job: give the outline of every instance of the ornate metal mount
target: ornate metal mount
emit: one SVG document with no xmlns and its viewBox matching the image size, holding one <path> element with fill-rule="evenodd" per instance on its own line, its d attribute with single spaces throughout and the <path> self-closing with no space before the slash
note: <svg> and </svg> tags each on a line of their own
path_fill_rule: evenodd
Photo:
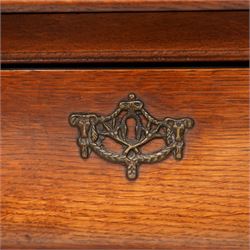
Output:
<svg viewBox="0 0 250 250">
<path fill-rule="evenodd" d="M 184 141 L 184 137 L 186 130 L 192 128 L 195 122 L 190 118 L 185 118 L 175 119 L 166 117 L 164 120 L 157 120 L 144 109 L 143 101 L 136 99 L 135 94 L 129 94 L 128 99 L 119 103 L 117 108 L 111 115 L 105 116 L 100 116 L 94 113 L 74 113 L 70 114 L 69 119 L 70 125 L 78 128 L 79 132 L 78 143 L 82 158 L 88 158 L 92 150 L 101 157 L 111 162 L 123 164 L 126 168 L 126 175 L 129 180 L 135 180 L 138 176 L 138 168 L 140 164 L 147 163 L 155 163 L 164 160 L 172 153 L 176 160 L 182 159 L 183 155 Z M 164 147 L 157 151 L 149 154 L 142 153 L 143 146 L 149 142 L 158 138 L 162 139 L 164 142 Z M 123 150 L 118 153 L 112 152 L 104 146 L 106 137 L 108 137 L 122 146 Z M 135 122 L 135 133 L 134 138 L 130 138 L 128 135 L 128 119 L 133 119 Z"/>
</svg>

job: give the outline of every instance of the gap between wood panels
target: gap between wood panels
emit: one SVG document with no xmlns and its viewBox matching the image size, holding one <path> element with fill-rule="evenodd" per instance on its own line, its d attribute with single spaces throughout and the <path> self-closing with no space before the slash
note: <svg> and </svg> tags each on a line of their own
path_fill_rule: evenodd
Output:
<svg viewBox="0 0 250 250">
<path fill-rule="evenodd" d="M 35 63 L 5 64 L 1 64 L 2 70 L 8 70 L 29 69 L 55 69 L 59 70 L 72 69 L 114 69 L 136 69 L 159 68 L 249 68 L 249 61 L 232 62 L 228 61 L 222 62 L 173 62 L 157 62 L 129 63 L 78 63 Z"/>
</svg>

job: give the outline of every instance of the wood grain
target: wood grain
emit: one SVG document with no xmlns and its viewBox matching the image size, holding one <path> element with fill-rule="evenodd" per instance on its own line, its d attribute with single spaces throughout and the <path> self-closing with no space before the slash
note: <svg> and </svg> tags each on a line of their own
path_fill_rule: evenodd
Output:
<svg viewBox="0 0 250 250">
<path fill-rule="evenodd" d="M 179 11 L 202 10 L 248 10 L 249 6 L 249 2 L 246 0 L 69 0 L 59 0 L 55 1 L 49 0 L 1 0 L 2 7 L 2 11 L 7 13 L 12 12 L 80 12 L 84 12 L 117 11 Z"/>
<path fill-rule="evenodd" d="M 4 249 L 148 249 L 202 249 L 247 250 L 249 241 L 249 173 L 248 168 L 249 146 L 249 102 L 248 69 L 209 69 L 85 70 L 15 70 L 2 72 L 2 166 L 1 170 L 2 190 L 1 198 L 2 218 L 2 244 Z M 125 179 L 123 166 L 111 164 L 92 154 L 88 160 L 81 160 L 76 142 L 77 131 L 68 124 L 69 113 L 77 111 L 94 112 L 107 114 L 113 111 L 118 102 L 130 92 L 135 92 L 144 102 L 148 110 L 157 118 L 191 116 L 197 124 L 188 134 L 184 160 L 176 161 L 171 157 L 162 163 L 142 166 L 140 172 L 140 178 L 133 183 Z"/>
<path fill-rule="evenodd" d="M 226 11 L 222 12 L 181 12 L 151 13 L 105 13 L 59 14 L 7 14 L 2 16 L 2 63 L 58 63 L 101 62 L 172 62 L 215 61 L 247 61 L 249 52 L 248 39 L 249 30 L 248 21 L 248 11 L 235 12 Z"/>
</svg>

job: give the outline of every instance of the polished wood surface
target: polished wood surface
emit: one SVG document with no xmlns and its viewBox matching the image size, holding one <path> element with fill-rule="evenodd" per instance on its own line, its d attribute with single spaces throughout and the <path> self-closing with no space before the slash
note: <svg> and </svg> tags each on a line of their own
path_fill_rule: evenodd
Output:
<svg viewBox="0 0 250 250">
<path fill-rule="evenodd" d="M 249 6 L 249 2 L 246 0 L 86 0 L 56 0 L 58 1 L 50 0 L 2 0 L 2 11 L 5 12 L 74 12 L 93 12 L 102 11 L 179 11 L 202 10 L 248 10 Z"/>
<path fill-rule="evenodd" d="M 186 12 L 146 13 L 99 13 L 65 14 L 7 14 L 2 16 L 2 63 L 45 63 L 112 62 L 174 62 L 213 61 L 247 61 L 249 49 L 248 42 L 249 29 L 248 22 L 248 11 L 233 12 L 229 11 L 221 12 Z"/>
<path fill-rule="evenodd" d="M 145 69 L 131 70 L 127 69 L 107 70 L 8 70 L 2 72 L 2 166 L 1 170 L 2 190 L 2 248 L 77 249 L 201 249 L 247 250 L 249 241 L 249 173 L 248 169 L 249 145 L 249 96 L 248 69 Z M 171 157 L 165 161 L 154 165 L 142 165 L 139 180 L 130 183 L 124 176 L 123 166 L 109 163 L 92 154 L 88 160 L 81 160 L 76 142 L 77 135 L 76 129 L 69 126 L 68 117 L 71 112 L 80 111 L 108 114 L 114 110 L 116 104 L 130 92 L 135 92 L 144 102 L 148 110 L 157 118 L 191 116 L 195 121 L 195 127 L 188 132 L 184 159 L 178 162 Z"/>
</svg>

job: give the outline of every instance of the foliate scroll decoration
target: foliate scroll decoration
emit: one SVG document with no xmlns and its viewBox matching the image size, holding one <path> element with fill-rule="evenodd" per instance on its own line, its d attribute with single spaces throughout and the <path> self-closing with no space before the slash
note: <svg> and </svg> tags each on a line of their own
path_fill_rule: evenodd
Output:
<svg viewBox="0 0 250 250">
<path fill-rule="evenodd" d="M 114 163 L 118 163 L 124 165 L 126 170 L 126 175 L 129 180 L 135 180 L 138 176 L 138 169 L 141 164 L 146 163 L 154 163 L 162 161 L 172 154 L 177 161 L 183 159 L 184 140 L 185 132 L 189 129 L 193 127 L 194 123 L 193 119 L 189 118 L 185 118 L 175 119 L 167 117 L 162 120 L 156 119 L 147 112 L 142 101 L 137 99 L 135 94 L 129 94 L 128 99 L 119 103 L 117 108 L 112 114 L 105 116 L 98 115 L 94 113 L 74 113 L 70 114 L 69 119 L 70 125 L 78 128 L 79 132 L 79 136 L 77 142 L 80 148 L 81 157 L 85 159 L 89 157 L 92 151 L 102 158 Z M 164 147 L 152 153 L 142 153 L 142 147 L 156 138 L 164 140 Z M 122 151 L 117 153 L 111 151 L 104 145 L 105 138 L 109 138 L 122 146 Z M 133 119 L 135 123 L 135 133 L 133 138 L 128 137 L 128 119 Z"/>
</svg>

